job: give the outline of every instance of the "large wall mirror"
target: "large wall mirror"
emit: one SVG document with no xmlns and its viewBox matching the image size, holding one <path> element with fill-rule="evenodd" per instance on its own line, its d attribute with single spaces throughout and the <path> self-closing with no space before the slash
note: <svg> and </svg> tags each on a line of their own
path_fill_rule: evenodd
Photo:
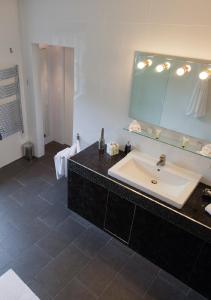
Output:
<svg viewBox="0 0 211 300">
<path fill-rule="evenodd" d="M 129 114 L 131 118 L 149 123 L 153 125 L 176 131 L 183 134 L 207 141 L 211 141 L 211 79 L 211 61 L 200 60 L 189 58 L 177 57 L 166 55 L 161 55 L 136 51 L 134 59 L 133 80 L 131 94 L 131 102 Z"/>
</svg>

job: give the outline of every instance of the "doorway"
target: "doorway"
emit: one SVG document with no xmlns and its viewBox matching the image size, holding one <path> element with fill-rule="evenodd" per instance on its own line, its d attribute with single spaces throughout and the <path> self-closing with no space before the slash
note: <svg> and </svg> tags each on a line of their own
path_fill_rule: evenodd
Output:
<svg viewBox="0 0 211 300">
<path fill-rule="evenodd" d="M 41 126 L 37 126 L 36 131 L 43 131 L 36 134 L 43 140 L 38 143 L 43 146 L 43 151 L 38 151 L 44 153 L 44 148 L 45 144 L 55 141 L 61 144 L 72 145 L 73 133 L 73 109 L 74 87 L 74 48 L 71 48 L 59 46 L 54 46 L 46 44 L 36 44 L 35 48 L 38 66 L 35 67 L 37 75 L 37 79 L 36 82 L 38 86 L 39 93 L 38 93 L 40 116 L 42 116 Z"/>
</svg>

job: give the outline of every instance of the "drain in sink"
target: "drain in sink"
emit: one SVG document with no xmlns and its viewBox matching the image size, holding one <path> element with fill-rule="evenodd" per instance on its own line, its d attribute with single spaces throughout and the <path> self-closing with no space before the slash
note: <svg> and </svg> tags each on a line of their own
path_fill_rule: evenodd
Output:
<svg viewBox="0 0 211 300">
<path fill-rule="evenodd" d="M 152 180 L 151 181 L 152 184 L 157 184 L 157 180 L 154 179 Z"/>
</svg>

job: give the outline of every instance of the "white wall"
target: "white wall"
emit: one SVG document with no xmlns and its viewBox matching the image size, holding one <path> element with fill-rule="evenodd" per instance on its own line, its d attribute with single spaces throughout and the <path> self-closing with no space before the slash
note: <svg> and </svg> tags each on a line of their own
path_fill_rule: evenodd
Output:
<svg viewBox="0 0 211 300">
<path fill-rule="evenodd" d="M 22 71 L 22 66 L 20 44 L 19 20 L 18 13 L 18 6 L 16 0 L 0 0 L 0 65 L 12 65 L 17 64 L 19 65 L 20 77 L 21 88 L 22 104 L 24 123 L 25 134 L 18 133 L 11 136 L 1 141 L 0 142 L 0 167 L 1 167 L 21 157 L 22 155 L 22 149 L 21 147 L 25 140 L 27 135 L 26 117 L 25 108 L 25 102 L 23 86 Z M 14 52 L 13 54 L 10 53 L 9 48 L 13 48 Z"/>
<path fill-rule="evenodd" d="M 211 0 L 177 0 L 173 1 L 165 0 L 58 0 L 20 0 L 24 46 L 24 55 L 26 66 L 26 74 L 32 84 L 33 73 L 32 68 L 32 58 L 31 43 L 36 42 L 41 42 L 75 48 L 75 59 L 77 92 L 74 104 L 74 134 L 79 131 L 84 146 L 90 144 L 98 139 L 101 127 L 105 127 L 105 133 L 107 141 L 111 139 L 117 140 L 124 145 L 128 137 L 121 129 L 128 123 L 128 112 L 130 96 L 131 79 L 134 51 L 138 50 L 200 58 L 211 59 L 211 21 L 210 17 L 211 5 Z M 129 137 L 132 142 L 146 151 L 158 156 L 162 152 L 167 153 L 168 159 L 197 170 L 203 173 L 207 179 L 211 179 L 208 168 L 210 161 L 158 143 L 142 138 L 137 139 Z M 33 96 L 33 84 L 28 92 Z"/>
</svg>

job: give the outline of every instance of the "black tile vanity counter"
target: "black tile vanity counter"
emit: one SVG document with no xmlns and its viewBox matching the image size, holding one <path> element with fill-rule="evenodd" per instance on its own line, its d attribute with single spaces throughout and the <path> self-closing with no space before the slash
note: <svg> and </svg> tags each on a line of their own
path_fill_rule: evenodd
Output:
<svg viewBox="0 0 211 300">
<path fill-rule="evenodd" d="M 207 297 L 211 299 L 211 289 L 209 279 L 211 268 L 211 217 L 205 212 L 204 207 L 209 203 L 202 198 L 202 191 L 206 186 L 200 182 L 182 209 L 177 209 L 112 177 L 108 175 L 108 169 L 115 164 L 125 156 L 123 152 L 111 158 L 108 154 L 98 154 L 97 143 L 95 143 L 70 159 L 68 164 L 68 207 L 73 210 L 99 227 L 112 235 L 136 251 L 189 285 Z"/>
</svg>

